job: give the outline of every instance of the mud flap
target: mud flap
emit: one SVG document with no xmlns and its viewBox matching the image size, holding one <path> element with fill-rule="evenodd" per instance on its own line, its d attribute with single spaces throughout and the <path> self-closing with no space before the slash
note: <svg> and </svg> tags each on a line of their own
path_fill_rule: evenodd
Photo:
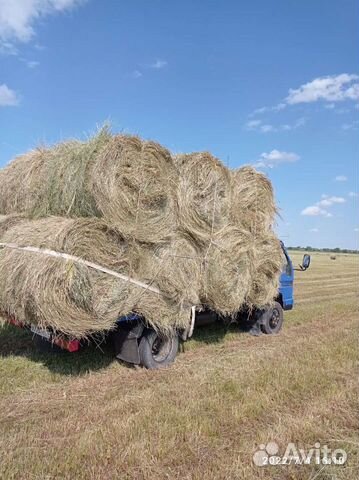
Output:
<svg viewBox="0 0 359 480">
<path fill-rule="evenodd" d="M 120 325 L 117 331 L 113 332 L 113 341 L 115 350 L 115 354 L 117 359 L 122 360 L 128 363 L 136 364 L 140 364 L 140 358 L 138 344 L 138 340 L 141 336 L 144 329 L 144 324 L 135 322 L 137 323 L 129 323 Z"/>
</svg>

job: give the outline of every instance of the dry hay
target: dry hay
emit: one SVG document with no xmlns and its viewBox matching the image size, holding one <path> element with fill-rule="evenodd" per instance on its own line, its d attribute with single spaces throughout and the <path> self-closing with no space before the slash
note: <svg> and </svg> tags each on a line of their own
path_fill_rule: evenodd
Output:
<svg viewBox="0 0 359 480">
<path fill-rule="evenodd" d="M 17 158 L 4 169 L 0 171 L 0 213 L 7 214 L 16 212 L 23 213 L 30 217 L 43 217 L 51 215 L 63 215 L 71 217 L 79 217 L 100 216 L 96 203 L 89 188 L 91 168 L 100 151 L 112 137 L 105 126 L 96 134 L 84 142 L 73 140 L 60 143 L 51 148 L 43 148 L 32 151 Z"/>
<path fill-rule="evenodd" d="M 273 232 L 269 231 L 253 238 L 251 257 L 251 268 L 249 290 L 244 302 L 250 309 L 259 308 L 263 308 L 271 304 L 278 294 L 279 278 L 284 263 L 283 254 L 280 243 L 278 239 Z"/>
<path fill-rule="evenodd" d="M 156 286 L 169 299 L 174 303 L 188 309 L 190 306 L 200 304 L 199 295 L 201 283 L 202 265 L 202 255 L 191 238 L 178 232 L 173 237 L 170 242 L 158 246 L 153 249 L 148 245 L 142 245 L 140 248 L 140 265 L 139 276 L 146 281 Z"/>
<path fill-rule="evenodd" d="M 251 273 L 251 235 L 248 231 L 232 226 L 225 228 L 214 236 L 213 243 L 209 248 L 205 257 L 205 268 L 201 296 L 201 301 L 212 309 L 223 315 L 233 315 L 239 311 L 242 306 L 246 296 L 251 279 L 250 275 Z"/>
<path fill-rule="evenodd" d="M 202 286 L 201 301 L 212 309 L 225 316 L 233 316 L 245 306 L 251 310 L 255 308 L 262 308 L 271 304 L 278 293 L 279 277 L 283 263 L 282 252 L 280 243 L 274 234 L 270 231 L 263 233 L 259 236 L 254 236 L 250 231 L 231 226 L 225 228 L 215 236 L 205 258 L 205 269 Z"/>
<path fill-rule="evenodd" d="M 231 219 L 233 223 L 252 232 L 260 234 L 260 233 L 268 230 L 274 222 L 277 211 L 274 199 L 273 189 L 270 180 L 263 174 L 248 166 L 231 171 L 231 188 L 232 192 L 231 205 Z"/>
<path fill-rule="evenodd" d="M 4 168 L 0 170 L 0 214 L 10 214 L 18 212 L 24 212 L 30 214 L 39 200 L 39 196 L 44 184 L 43 172 L 46 159 L 49 153 L 48 149 L 42 148 L 38 148 L 17 157 L 8 165 Z"/>
<path fill-rule="evenodd" d="M 3 236 L 6 231 L 13 227 L 22 223 L 22 222 L 26 222 L 26 220 L 23 215 L 16 214 L 13 214 L 9 215 L 0 215 L 0 238 Z"/>
<path fill-rule="evenodd" d="M 192 236 L 199 244 L 203 245 L 207 244 L 216 232 L 227 225 L 230 205 L 230 175 L 228 169 L 216 158 L 207 152 L 202 152 L 198 153 L 175 155 L 175 162 L 179 173 L 178 196 L 177 194 L 179 209 L 179 223 L 182 229 Z"/>
<path fill-rule="evenodd" d="M 140 241 L 155 243 L 168 240 L 171 235 L 176 224 L 176 194 L 175 190 L 176 182 L 175 168 L 169 151 L 155 142 L 143 141 L 137 137 L 126 135 L 117 135 L 111 140 L 98 157 L 92 176 L 93 195 L 96 199 L 98 207 L 108 222 L 118 226 L 122 233 L 135 238 Z"/>
<path fill-rule="evenodd" d="M 115 226 L 127 237 L 134 237 L 139 241 L 155 243 L 168 240 L 176 224 L 176 171 L 170 153 L 157 143 L 142 140 L 135 136 L 123 135 L 112 136 L 107 128 L 103 128 L 95 135 L 84 142 L 74 140 L 60 143 L 49 149 L 39 149 L 17 158 L 4 169 L 0 171 L 0 213 L 7 214 L 15 212 L 23 213 L 31 218 L 46 217 L 52 215 L 72 217 L 102 217 Z"/>
<path fill-rule="evenodd" d="M 131 283 L 110 276 L 73 261 L 50 257 L 43 254 L 5 248 L 0 250 L 0 309 L 4 312 L 28 323 L 35 323 L 43 327 L 51 327 L 55 330 L 79 338 L 84 338 L 95 332 L 113 328 L 118 317 L 133 312 L 142 315 L 147 323 L 157 330 L 167 333 L 175 328 L 185 327 L 189 320 L 189 309 L 183 296 L 187 293 L 174 290 L 181 287 L 177 271 L 170 272 L 175 280 L 169 288 L 173 298 L 169 298 L 145 289 Z M 138 276 L 141 258 L 139 248 L 135 243 L 130 244 L 116 231 L 99 219 L 71 219 L 50 217 L 45 219 L 28 221 L 5 232 L 0 241 L 6 243 L 14 243 L 19 246 L 32 246 L 40 248 L 47 248 L 81 257 L 86 260 L 95 262 L 136 279 L 141 280 Z M 159 278 L 149 278 L 149 282 L 154 286 L 165 278 L 159 274 Z M 148 251 L 149 257 L 154 252 Z"/>
<path fill-rule="evenodd" d="M 81 257 L 158 288 L 163 296 L 73 262 L 27 252 L 6 249 L 0 250 L 0 305 L 6 312 L 78 337 L 89 336 L 92 332 L 112 328 L 118 316 L 134 312 L 144 316 L 150 325 L 162 332 L 187 325 L 190 306 L 201 302 L 223 315 L 235 315 L 246 303 L 250 308 L 261 307 L 271 303 L 277 292 L 279 275 L 282 262 L 280 246 L 271 229 L 276 211 L 271 183 L 264 175 L 247 166 L 231 172 L 217 159 L 207 152 L 176 156 L 174 162 L 169 152 L 158 144 L 127 135 L 112 136 L 106 128 L 86 142 L 73 141 L 62 143 L 50 149 L 38 149 L 17 159 L 0 173 L 0 212 L 8 213 L 18 211 L 22 213 L 0 219 L 0 237 L 3 242 L 47 248 Z M 44 218 L 26 222 L 21 215 Z"/>
<path fill-rule="evenodd" d="M 42 171 L 43 179 L 43 186 L 40 197 L 31 214 L 36 217 L 42 217 L 50 215 L 57 215 L 73 217 L 97 217 L 101 216 L 90 188 L 92 169 L 100 152 L 110 142 L 111 136 L 106 126 L 85 142 L 74 140 L 60 143 L 47 151 L 45 166 Z"/>
</svg>

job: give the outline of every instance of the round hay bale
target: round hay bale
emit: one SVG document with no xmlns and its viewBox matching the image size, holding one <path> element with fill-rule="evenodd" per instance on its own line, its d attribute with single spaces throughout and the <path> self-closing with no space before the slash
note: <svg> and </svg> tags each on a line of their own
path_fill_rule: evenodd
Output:
<svg viewBox="0 0 359 480">
<path fill-rule="evenodd" d="M 30 217 L 43 217 L 51 215 L 58 215 L 72 217 L 80 217 L 101 216 L 101 213 L 97 210 L 96 203 L 89 188 L 90 182 L 91 169 L 102 148 L 109 142 L 111 135 L 105 126 L 96 134 L 84 142 L 74 140 L 60 143 L 51 148 L 43 148 L 32 151 L 17 158 L 4 169 L 0 171 L 0 213 L 8 214 L 16 212 L 23 213 Z"/>
<path fill-rule="evenodd" d="M 83 338 L 95 331 L 99 331 L 110 326 L 100 317 L 96 316 L 92 306 L 92 299 L 91 278 L 87 268 L 76 264 L 27 252 L 5 249 L 0 252 L 0 303 L 2 311 L 14 316 L 23 322 L 36 324 L 43 328 L 50 327 L 57 331 L 79 338 Z"/>
<path fill-rule="evenodd" d="M 273 223 L 277 212 L 272 185 L 269 179 L 263 174 L 248 166 L 231 171 L 231 191 L 232 195 L 231 202 L 231 219 L 233 223 L 254 233 L 259 233 L 268 230 Z"/>
<path fill-rule="evenodd" d="M 44 167 L 49 151 L 44 148 L 38 148 L 15 158 L 11 163 L 4 168 L 0 170 L 0 214 L 10 214 L 18 212 L 22 212 L 29 213 L 33 211 L 39 200 L 39 196 L 45 179 L 43 173 Z"/>
<path fill-rule="evenodd" d="M 199 296 L 201 281 L 201 275 L 202 255 L 190 237 L 178 232 L 174 234 L 173 238 L 170 242 L 154 247 L 142 245 L 140 249 L 140 268 L 138 273 L 140 278 L 156 287 L 165 294 L 166 299 L 177 305 L 189 307 L 200 303 Z"/>
<path fill-rule="evenodd" d="M 201 297 L 202 302 L 215 311 L 223 315 L 235 315 L 241 308 L 245 300 L 251 280 L 251 243 L 252 237 L 250 233 L 233 226 L 225 228 L 214 236 L 213 243 L 209 248 L 205 257 L 204 273 Z"/>
<path fill-rule="evenodd" d="M 126 135 L 116 135 L 102 151 L 98 158 L 92 174 L 92 191 L 98 207 L 108 222 L 117 226 L 125 236 L 135 237 L 138 241 L 156 243 L 167 240 L 171 235 L 176 224 L 176 194 L 175 190 L 176 180 L 175 170 L 170 153 L 157 143 L 149 141 L 143 141 L 137 137 Z"/>
<path fill-rule="evenodd" d="M 160 331 L 167 332 L 174 328 L 186 326 L 189 320 L 189 306 L 183 307 L 178 303 L 186 296 L 183 292 L 177 291 L 177 303 L 172 299 L 103 273 L 71 260 L 50 257 L 41 253 L 27 252 L 5 248 L 0 250 L 0 310 L 28 323 L 35 323 L 78 338 L 88 337 L 95 332 L 115 328 L 118 317 L 134 312 L 144 317 L 147 324 Z M 112 269 L 134 279 L 143 280 L 139 277 L 141 256 L 139 248 L 135 242 L 129 243 L 115 230 L 99 219 L 73 219 L 50 217 L 42 219 L 27 221 L 6 231 L 1 240 L 5 243 L 13 243 L 19 246 L 31 246 L 50 249 L 74 255 Z M 181 287 L 182 283 L 172 280 L 172 291 Z M 165 284 L 165 278 L 160 274 L 157 282 Z M 155 286 L 155 281 L 149 275 L 148 283 Z"/>
<path fill-rule="evenodd" d="M 213 236 L 222 228 L 228 224 L 228 220 L 230 205 L 230 175 L 228 169 L 216 158 L 207 152 L 199 152 L 201 153 L 183 154 L 175 155 L 175 163 L 179 173 L 178 196 L 179 224 L 183 230 L 187 232 L 201 245 L 208 243 Z"/>
<path fill-rule="evenodd" d="M 273 232 L 269 231 L 253 238 L 253 247 L 251 251 L 251 276 L 250 287 L 246 299 L 246 304 L 250 309 L 259 308 L 263 308 L 271 304 L 278 295 L 279 279 L 284 262 L 283 253 L 278 239 Z"/>
</svg>

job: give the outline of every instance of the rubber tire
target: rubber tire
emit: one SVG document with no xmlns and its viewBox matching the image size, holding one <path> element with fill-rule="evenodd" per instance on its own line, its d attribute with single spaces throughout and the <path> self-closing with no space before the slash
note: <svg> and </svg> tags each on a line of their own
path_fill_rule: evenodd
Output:
<svg viewBox="0 0 359 480">
<path fill-rule="evenodd" d="M 159 361 L 155 359 L 152 351 L 154 343 L 158 337 L 157 333 L 153 330 L 146 330 L 140 340 L 139 346 L 140 364 L 148 369 L 158 369 L 166 367 L 172 364 L 176 357 L 179 347 L 179 339 L 178 335 L 166 338 L 166 342 L 167 341 L 171 342 L 171 346 L 168 354 L 163 360 Z"/>
<path fill-rule="evenodd" d="M 263 333 L 268 334 L 276 334 L 281 330 L 283 323 L 283 310 L 281 305 L 279 302 L 275 302 L 273 306 L 264 311 L 264 312 L 261 319 L 260 320 L 260 326 Z M 270 324 L 270 322 L 274 309 L 278 312 L 279 316 L 277 325 L 273 328 Z"/>
</svg>

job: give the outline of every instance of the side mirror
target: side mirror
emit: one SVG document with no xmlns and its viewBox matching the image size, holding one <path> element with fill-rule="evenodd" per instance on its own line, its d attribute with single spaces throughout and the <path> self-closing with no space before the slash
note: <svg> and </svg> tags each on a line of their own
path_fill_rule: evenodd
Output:
<svg viewBox="0 0 359 480">
<path fill-rule="evenodd" d="M 301 268 L 303 270 L 305 270 L 309 268 L 311 260 L 311 258 L 309 254 L 304 254 L 302 263 Z"/>
</svg>

